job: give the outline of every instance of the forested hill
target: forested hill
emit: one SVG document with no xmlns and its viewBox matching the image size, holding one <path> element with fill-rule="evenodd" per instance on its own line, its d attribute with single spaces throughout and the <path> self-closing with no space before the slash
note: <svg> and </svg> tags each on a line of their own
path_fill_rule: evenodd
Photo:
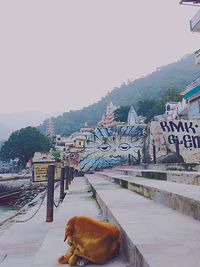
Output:
<svg viewBox="0 0 200 267">
<path fill-rule="evenodd" d="M 174 63 L 161 67 L 152 73 L 144 77 L 135 80 L 127 84 L 123 84 L 119 87 L 115 88 L 108 94 L 99 101 L 91 105 L 80 110 L 72 111 L 64 113 L 60 116 L 53 118 L 57 134 L 64 134 L 68 135 L 80 129 L 84 124 L 87 121 L 89 125 L 93 125 L 97 123 L 100 119 L 103 113 L 105 113 L 106 106 L 110 100 L 116 105 L 133 105 L 137 108 L 137 102 L 140 100 L 155 98 L 160 98 L 163 92 L 170 88 L 181 89 L 194 79 L 200 75 L 200 67 L 195 66 L 194 59 L 194 55 L 187 55 L 178 61 Z M 44 132 L 46 122 L 38 127 Z M 144 62 L 145 65 L 145 59 Z"/>
</svg>

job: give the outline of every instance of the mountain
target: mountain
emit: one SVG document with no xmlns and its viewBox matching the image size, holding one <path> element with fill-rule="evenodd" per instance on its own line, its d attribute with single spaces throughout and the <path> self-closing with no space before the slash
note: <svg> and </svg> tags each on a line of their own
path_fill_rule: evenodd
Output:
<svg viewBox="0 0 200 267">
<path fill-rule="evenodd" d="M 91 105 L 80 110 L 66 112 L 59 116 L 54 118 L 53 119 L 55 125 L 56 133 L 59 134 L 64 134 L 68 135 L 80 129 L 84 124 L 87 121 L 89 125 L 95 125 L 100 119 L 103 113 L 105 113 L 106 107 L 109 101 L 111 101 L 116 105 L 134 105 L 137 110 L 137 105 L 138 101 L 146 99 L 159 99 L 166 90 L 170 88 L 182 90 L 187 84 L 200 75 L 200 71 L 199 67 L 195 66 L 194 59 L 194 55 L 190 54 L 185 56 L 181 59 L 174 63 L 169 64 L 165 66 L 160 67 L 150 74 L 130 82 L 126 84 L 125 83 L 120 86 L 115 88 L 103 98 L 97 102 Z M 46 120 L 39 127 L 41 131 L 45 131 Z"/>
<path fill-rule="evenodd" d="M 58 113 L 54 113 L 48 114 L 40 112 L 32 111 L 28 111 L 30 112 L 12 113 L 0 113 L 0 140 L 4 140 L 7 139 L 12 132 L 28 126 L 37 126 L 41 123 L 47 118 L 58 115 Z"/>
</svg>

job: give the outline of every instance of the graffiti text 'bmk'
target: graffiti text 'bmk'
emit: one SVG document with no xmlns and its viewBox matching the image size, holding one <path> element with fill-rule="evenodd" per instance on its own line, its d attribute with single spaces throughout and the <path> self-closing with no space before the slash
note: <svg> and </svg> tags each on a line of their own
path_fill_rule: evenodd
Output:
<svg viewBox="0 0 200 267">
<path fill-rule="evenodd" d="M 194 126 L 193 122 L 189 121 L 189 122 L 178 121 L 180 122 L 168 121 L 164 121 L 160 122 L 160 124 L 161 127 L 164 132 L 182 132 L 191 133 L 195 134 L 198 127 L 198 126 L 196 123 Z"/>
</svg>

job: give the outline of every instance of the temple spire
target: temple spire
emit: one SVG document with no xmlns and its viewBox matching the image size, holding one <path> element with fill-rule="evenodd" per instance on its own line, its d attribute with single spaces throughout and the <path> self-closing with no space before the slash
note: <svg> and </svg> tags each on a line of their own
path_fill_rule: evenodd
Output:
<svg viewBox="0 0 200 267">
<path fill-rule="evenodd" d="M 131 107 L 128 114 L 127 124 L 130 125 L 138 124 L 139 122 L 137 114 L 133 106 L 131 106 Z"/>
</svg>

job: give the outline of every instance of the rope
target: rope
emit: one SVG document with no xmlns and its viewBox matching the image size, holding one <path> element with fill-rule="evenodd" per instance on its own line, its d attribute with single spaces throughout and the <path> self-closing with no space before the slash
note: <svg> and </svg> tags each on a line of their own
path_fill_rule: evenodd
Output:
<svg viewBox="0 0 200 267">
<path fill-rule="evenodd" d="M 53 201 L 53 204 L 57 209 L 62 201 L 62 198 L 61 200 L 60 198 L 57 204 Z"/>
<path fill-rule="evenodd" d="M 7 254 L 6 253 L 0 261 L 0 264 L 7 258 Z"/>
<path fill-rule="evenodd" d="M 41 202 L 37 209 L 29 218 L 22 220 L 14 220 L 15 222 L 20 223 L 26 222 L 32 219 L 39 211 L 43 203 L 47 193 L 47 190 L 46 190 L 43 197 Z"/>
</svg>

